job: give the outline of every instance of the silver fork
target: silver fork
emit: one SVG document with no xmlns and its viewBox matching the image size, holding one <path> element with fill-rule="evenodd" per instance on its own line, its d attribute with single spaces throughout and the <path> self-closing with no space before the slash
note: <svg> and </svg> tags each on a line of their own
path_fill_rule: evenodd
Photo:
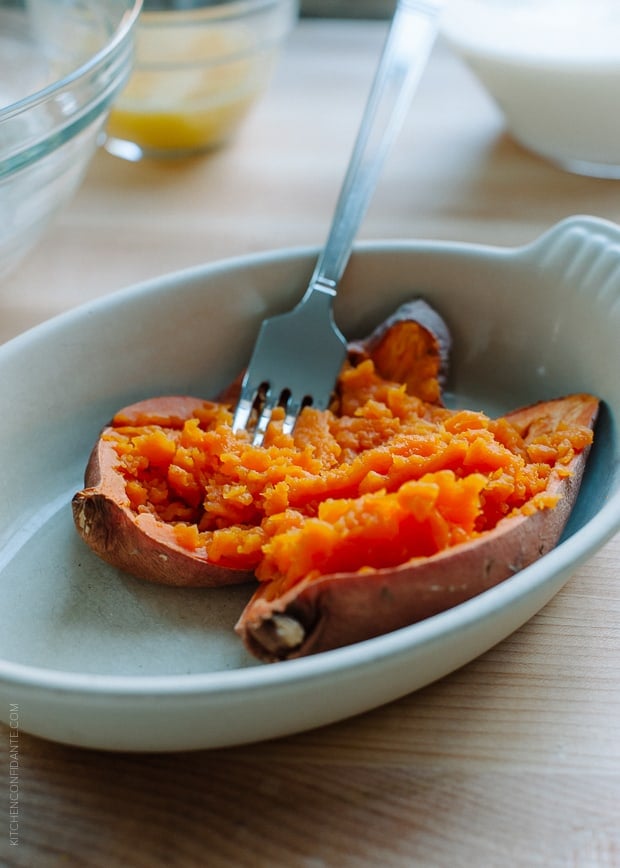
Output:
<svg viewBox="0 0 620 868">
<path fill-rule="evenodd" d="M 242 384 L 240 396 L 234 413 L 233 430 L 238 431 L 248 426 L 255 408 L 258 414 L 252 443 L 262 444 L 273 411 L 278 405 L 285 408 L 283 431 L 292 432 L 302 407 L 309 404 L 322 410 L 328 406 L 335 382 L 346 355 L 346 340 L 334 322 L 332 307 L 338 284 L 349 259 L 355 236 L 365 213 L 387 153 L 401 127 L 414 92 L 421 78 L 437 34 L 439 13 L 443 4 L 434 0 L 399 0 L 388 33 L 338 200 L 326 243 L 318 260 L 306 291 L 299 303 L 291 311 L 263 320 Z"/>
</svg>

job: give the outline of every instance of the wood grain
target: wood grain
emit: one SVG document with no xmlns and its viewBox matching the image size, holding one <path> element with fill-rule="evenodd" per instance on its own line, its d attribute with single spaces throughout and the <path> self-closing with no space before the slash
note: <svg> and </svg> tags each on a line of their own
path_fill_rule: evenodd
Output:
<svg viewBox="0 0 620 868">
<path fill-rule="evenodd" d="M 9 845 L 6 787 L 1 798 L 0 865 L 44 868 L 200 866 L 320 868 L 368 866 L 439 868 L 531 868 L 616 868 L 620 861 L 620 543 L 619 536 L 577 571 L 563 591 L 534 619 L 487 654 L 434 685 L 366 715 L 302 735 L 242 748 L 177 755 L 111 755 L 52 744 L 19 734 L 19 847 Z M 304 21 L 293 37 L 272 86 L 230 148 L 190 162 L 127 164 L 99 152 L 81 190 L 25 264 L 0 285 L 0 339 L 5 340 L 56 313 L 139 280 L 220 257 L 283 246 L 322 243 L 384 32 L 383 22 Z M 525 243 L 568 214 L 591 213 L 620 222 L 619 185 L 566 175 L 519 148 L 504 134 L 500 115 L 459 61 L 440 45 L 361 231 L 364 238 L 433 237 L 511 245 Z M 9 770 L 9 730 L 0 727 L 1 768 Z"/>
</svg>

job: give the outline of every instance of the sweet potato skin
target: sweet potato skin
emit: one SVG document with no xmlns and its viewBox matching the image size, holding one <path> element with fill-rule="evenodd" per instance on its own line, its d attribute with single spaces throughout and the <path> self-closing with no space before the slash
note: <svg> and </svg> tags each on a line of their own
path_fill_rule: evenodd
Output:
<svg viewBox="0 0 620 868">
<path fill-rule="evenodd" d="M 515 574 L 555 547 L 565 526 L 577 496 L 587 459 L 587 449 L 575 456 L 567 468 L 572 475 L 553 470 L 547 491 L 562 496 L 554 508 L 502 519 L 493 530 L 472 541 L 442 551 L 430 557 L 415 559 L 398 567 L 365 572 L 333 574 L 299 584 L 284 595 L 271 601 L 265 599 L 266 588 L 260 587 L 244 610 L 235 628 L 251 653 L 266 662 L 300 657 L 365 640 L 409 625 L 466 601 Z M 594 425 L 598 410 L 598 399 L 588 395 L 575 396 L 537 404 L 506 415 L 524 429 L 541 414 L 550 414 L 555 418 L 590 427 Z"/>
</svg>

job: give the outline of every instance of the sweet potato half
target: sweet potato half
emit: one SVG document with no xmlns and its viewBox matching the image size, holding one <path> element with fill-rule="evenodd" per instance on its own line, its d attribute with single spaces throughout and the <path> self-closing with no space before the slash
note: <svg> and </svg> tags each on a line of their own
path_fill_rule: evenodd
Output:
<svg viewBox="0 0 620 868">
<path fill-rule="evenodd" d="M 152 398 L 119 411 L 102 433 L 87 464 L 84 489 L 72 498 L 76 530 L 96 553 L 115 566 L 145 580 L 175 585 L 216 586 L 259 579 L 258 587 L 235 628 L 251 652 L 264 661 L 282 660 L 330 649 L 391 631 L 456 605 L 511 576 L 556 545 L 576 498 L 592 437 L 599 402 L 595 396 L 579 394 L 537 404 L 495 419 L 473 410 L 448 410 L 442 404 L 442 386 L 447 366 L 450 336 L 443 320 L 422 301 L 405 304 L 365 340 L 352 343 L 328 411 L 304 408 L 293 435 L 281 433 L 282 412 L 276 411 L 263 446 L 255 447 L 246 431 L 234 435 L 230 426 L 236 384 L 215 402 L 184 396 Z"/>
<path fill-rule="evenodd" d="M 175 448 L 189 422 L 224 431 L 213 448 L 225 450 L 231 439 L 229 407 L 236 402 L 242 375 L 213 402 L 189 396 L 167 396 L 150 398 L 119 410 L 100 436 L 91 453 L 85 472 L 85 488 L 74 495 L 72 506 L 76 530 L 92 550 L 110 564 L 137 577 L 157 583 L 181 586 L 219 586 L 252 581 L 258 560 L 255 553 L 235 553 L 233 557 L 208 555 L 203 547 L 196 545 L 192 529 L 205 521 L 204 490 L 196 491 L 195 479 L 179 463 L 185 460 L 193 474 L 197 464 L 187 453 L 174 464 Z M 442 318 L 420 298 L 404 304 L 372 332 L 367 339 L 349 344 L 349 356 L 357 364 L 375 354 L 381 374 L 388 380 L 408 380 L 408 390 L 430 402 L 441 403 L 441 387 L 446 375 L 451 336 Z M 221 476 L 221 510 L 213 508 L 210 514 L 222 531 L 233 521 L 233 501 L 227 479 Z M 269 452 L 245 449 L 245 460 L 264 461 Z M 129 440 L 136 445 L 135 454 L 126 459 L 119 453 Z M 277 422 L 265 441 L 277 452 Z M 235 518 L 247 520 L 240 509 Z M 190 450 L 186 437 L 181 449 Z M 318 438 L 323 434 L 319 415 Z M 200 484 L 206 487 L 204 472 Z M 127 464 L 133 460 L 133 471 Z"/>
<path fill-rule="evenodd" d="M 542 504 L 510 513 L 490 529 L 429 556 L 414 557 L 401 565 L 308 577 L 279 594 L 270 583 L 261 585 L 243 612 L 235 628 L 250 651 L 262 660 L 271 661 L 293 658 L 339 647 L 386 633 L 436 614 L 471 598 L 515 574 L 548 552 L 557 544 L 577 497 L 588 451 L 587 446 L 572 456 L 568 462 L 552 466 L 545 490 L 548 506 Z M 538 436 L 550 431 L 576 426 L 591 430 L 598 412 L 598 400 L 592 396 L 579 394 L 517 410 L 503 418 L 526 436 L 530 425 L 537 425 Z"/>
</svg>

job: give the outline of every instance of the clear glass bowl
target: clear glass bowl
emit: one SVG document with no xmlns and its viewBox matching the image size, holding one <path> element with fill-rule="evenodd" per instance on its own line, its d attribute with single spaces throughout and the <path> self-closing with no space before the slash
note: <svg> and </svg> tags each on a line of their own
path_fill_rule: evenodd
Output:
<svg viewBox="0 0 620 868">
<path fill-rule="evenodd" d="M 298 0 L 233 0 L 227 3 L 208 0 L 145 0 L 137 30 L 135 68 L 129 83 L 118 99 L 110 116 L 106 146 L 110 152 L 130 160 L 138 160 L 145 156 L 165 157 L 184 156 L 220 147 L 231 138 L 269 81 L 281 47 L 297 20 Z"/>
<path fill-rule="evenodd" d="M 140 0 L 0 0 L 0 276 L 12 269 L 36 242 L 54 215 L 71 197 L 80 183 L 94 151 L 112 102 L 128 80 L 132 63 L 134 29 L 141 6 Z"/>
</svg>

